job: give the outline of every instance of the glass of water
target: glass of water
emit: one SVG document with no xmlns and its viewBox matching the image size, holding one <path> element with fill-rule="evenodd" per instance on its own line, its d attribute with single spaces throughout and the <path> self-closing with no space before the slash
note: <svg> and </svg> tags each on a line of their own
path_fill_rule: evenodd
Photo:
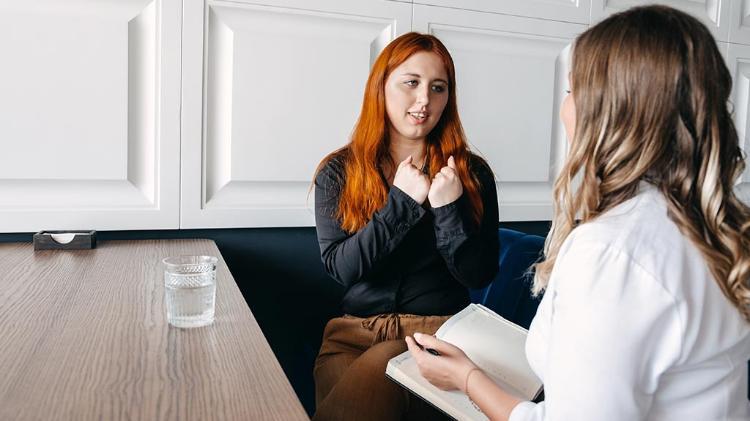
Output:
<svg viewBox="0 0 750 421">
<path fill-rule="evenodd" d="M 164 269 L 165 292 L 168 322 L 175 327 L 184 328 L 198 327 L 208 325 L 213 322 L 215 313 L 216 265 L 218 258 L 211 256 L 178 256 L 163 259 Z"/>
</svg>

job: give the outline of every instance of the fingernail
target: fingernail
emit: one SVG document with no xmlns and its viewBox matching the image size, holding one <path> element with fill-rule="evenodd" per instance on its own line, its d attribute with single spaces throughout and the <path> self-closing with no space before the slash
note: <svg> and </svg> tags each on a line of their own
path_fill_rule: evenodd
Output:
<svg viewBox="0 0 750 421">
<path fill-rule="evenodd" d="M 421 337 L 421 333 L 415 332 L 413 335 L 415 339 L 419 340 Z"/>
</svg>

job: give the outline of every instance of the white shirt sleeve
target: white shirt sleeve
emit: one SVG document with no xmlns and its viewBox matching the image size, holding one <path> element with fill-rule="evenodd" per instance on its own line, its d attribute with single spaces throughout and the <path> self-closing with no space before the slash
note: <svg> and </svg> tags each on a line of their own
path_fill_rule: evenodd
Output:
<svg viewBox="0 0 750 421">
<path fill-rule="evenodd" d="M 577 236 L 576 240 L 566 242 L 554 268 L 547 294 L 553 294 L 546 340 L 542 345 L 546 363 L 542 370 L 544 374 L 545 401 L 539 404 L 524 401 L 511 412 L 510 421 L 538 421 L 589 420 L 628 421 L 644 419 L 651 405 L 651 396 L 656 389 L 660 375 L 679 358 L 682 347 L 681 326 L 674 299 L 652 275 L 646 272 L 626 254 L 607 245 L 598 243 Z"/>
</svg>

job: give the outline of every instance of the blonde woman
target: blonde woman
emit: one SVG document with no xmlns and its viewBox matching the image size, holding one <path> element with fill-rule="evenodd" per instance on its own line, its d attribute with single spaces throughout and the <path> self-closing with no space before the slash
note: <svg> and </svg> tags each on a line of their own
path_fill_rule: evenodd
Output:
<svg viewBox="0 0 750 421">
<path fill-rule="evenodd" d="M 492 420 L 750 420 L 747 362 L 750 355 L 750 210 L 732 192 L 744 164 L 728 106 L 732 78 L 710 33 L 698 20 L 668 7 L 638 7 L 610 17 L 583 33 L 575 42 L 570 78 L 572 91 L 564 101 L 561 114 L 570 142 L 570 154 L 554 188 L 555 206 L 553 225 L 545 247 L 546 260 L 536 266 L 535 291 L 547 290 L 529 332 L 526 348 L 529 363 L 545 384 L 546 401 L 538 404 L 520 401 L 495 384 L 457 348 L 423 333 L 406 340 L 425 377 L 439 388 L 463 390 Z M 430 355 L 416 345 L 439 350 L 440 356 Z M 577 175 L 583 180 L 577 189 L 572 182 Z"/>
</svg>

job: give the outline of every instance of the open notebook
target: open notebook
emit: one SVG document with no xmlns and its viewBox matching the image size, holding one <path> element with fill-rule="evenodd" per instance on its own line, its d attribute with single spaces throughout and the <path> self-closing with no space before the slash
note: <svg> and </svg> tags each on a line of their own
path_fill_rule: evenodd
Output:
<svg viewBox="0 0 750 421">
<path fill-rule="evenodd" d="M 524 400 L 534 400 L 541 394 L 542 385 L 529 366 L 525 354 L 526 330 L 503 318 L 482 305 L 472 304 L 446 321 L 436 333 L 436 337 L 459 347 L 489 376 L 506 391 Z M 487 418 L 466 395 L 458 391 L 443 391 L 432 385 L 422 377 L 411 355 L 408 351 L 391 359 L 387 365 L 386 374 L 391 379 L 433 405 L 450 416 L 460 420 L 486 420 Z"/>
</svg>

